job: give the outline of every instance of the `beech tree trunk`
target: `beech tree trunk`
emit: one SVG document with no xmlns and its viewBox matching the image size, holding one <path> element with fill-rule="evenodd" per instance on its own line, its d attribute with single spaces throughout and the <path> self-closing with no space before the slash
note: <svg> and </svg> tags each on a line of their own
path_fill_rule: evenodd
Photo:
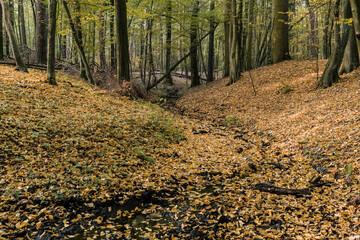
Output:
<svg viewBox="0 0 360 240">
<path fill-rule="evenodd" d="M 46 6 L 43 2 L 42 0 L 37 0 L 36 5 L 36 10 L 37 14 L 36 19 L 36 39 L 35 44 L 36 42 L 36 57 L 37 63 L 44 64 L 48 63 L 47 62 L 47 25 L 46 10 Z"/>
<path fill-rule="evenodd" d="M 344 58 L 344 59 L 341 70 L 340 71 L 340 76 L 344 73 L 349 73 L 353 71 L 359 67 L 359 58 L 356 40 L 356 37 L 354 27 L 352 26 L 351 28 L 349 37 L 347 45 L 345 49 Z"/>
<path fill-rule="evenodd" d="M 289 51 L 288 28 L 288 13 L 287 15 L 288 9 L 288 0 L 273 0 L 272 5 L 273 3 L 273 8 L 272 12 L 273 16 L 273 24 L 272 47 L 272 52 L 271 54 L 273 63 L 277 63 L 286 60 L 290 59 Z"/>
<path fill-rule="evenodd" d="M 199 0 L 195 0 L 197 1 L 194 3 L 193 10 L 191 20 L 190 39 L 191 49 L 196 48 L 196 50 L 191 53 L 190 63 L 191 67 L 191 87 L 194 87 L 200 85 L 200 80 L 198 68 L 198 63 L 197 42 L 197 36 L 198 26 L 197 19 L 199 11 L 199 4 L 200 4 Z"/>
<path fill-rule="evenodd" d="M 8 38 L 13 51 L 14 56 L 17 67 L 17 71 L 18 70 L 22 72 L 28 72 L 27 68 L 24 63 L 22 59 L 17 41 L 15 35 L 13 27 L 11 23 L 10 16 L 10 12 L 8 6 L 8 1 L 4 0 L 1 0 L 1 5 L 2 7 L 4 20 Z"/>
<path fill-rule="evenodd" d="M 116 44 L 117 50 L 116 54 L 117 64 L 117 75 L 119 83 L 122 83 L 122 81 L 130 81 L 130 68 L 129 63 L 130 65 L 129 48 L 128 40 L 127 21 L 127 15 L 126 0 L 115 0 L 114 5 L 115 3 L 115 14 L 116 36 Z"/>
<path fill-rule="evenodd" d="M 100 21 L 99 30 L 99 43 L 100 47 L 99 51 L 100 67 L 101 69 L 105 69 L 106 67 L 105 46 L 106 44 L 106 24 L 103 11 L 100 11 L 99 16 L 99 23 Z"/>
<path fill-rule="evenodd" d="M 335 41 L 334 50 L 331 55 L 327 63 L 323 74 L 318 84 L 318 88 L 326 88 L 331 86 L 338 81 L 339 77 L 339 69 L 342 62 L 347 41 L 349 36 L 350 28 L 345 26 L 345 30 L 342 39 L 340 33 L 340 4 L 341 0 L 336 0 L 334 4 L 334 9 L 335 31 Z M 350 2 L 346 0 L 344 8 L 344 15 L 346 18 L 346 12 L 349 12 L 350 6 Z"/>
<path fill-rule="evenodd" d="M 3 12 L 1 4 L 0 5 L 0 60 L 3 60 L 4 58 L 4 54 L 3 50 L 4 46 L 3 43 Z"/>
<path fill-rule="evenodd" d="M 231 46 L 230 51 L 230 80 L 228 84 L 232 84 L 239 80 L 241 73 L 241 65 L 242 67 L 241 58 L 242 26 L 242 15 L 243 1 L 239 0 L 239 6 L 237 6 L 237 1 L 235 0 L 231 0 L 231 13 L 230 19 L 231 17 L 230 28 L 231 43 L 230 46 Z"/>
<path fill-rule="evenodd" d="M 253 34 L 254 16 L 253 12 L 254 6 L 254 1 L 250 1 L 249 3 L 248 12 L 248 30 L 246 46 L 245 61 L 245 69 L 248 71 L 252 69 L 252 59 L 253 41 Z"/>
<path fill-rule="evenodd" d="M 82 48 L 83 48 L 83 35 L 82 26 L 80 18 L 81 10 L 81 6 L 79 0 L 75 0 L 75 15 L 74 20 L 75 24 L 75 28 L 79 42 Z M 81 57 L 80 58 L 80 78 L 87 80 L 87 75 L 85 67 L 85 63 L 83 61 Z M 77 58 L 76 59 L 77 61 Z"/>
<path fill-rule="evenodd" d="M 309 11 L 310 21 L 310 26 L 311 30 L 310 37 L 310 45 L 311 59 L 318 59 L 318 53 L 317 49 L 318 49 L 317 45 L 316 28 L 315 30 L 316 19 L 314 9 L 312 3 L 310 3 L 310 0 L 305 0 L 306 4 Z"/>
<path fill-rule="evenodd" d="M 357 45 L 359 57 L 360 60 L 360 18 L 360 5 L 359 1 L 354 0 L 350 0 L 352 15 L 354 23 L 354 27 L 357 40 Z"/>
<path fill-rule="evenodd" d="M 168 0 L 167 4 L 168 4 L 167 8 L 166 23 L 166 63 L 165 69 L 167 73 L 168 72 L 171 66 L 171 49 L 172 31 L 171 15 L 172 11 L 172 0 Z M 166 79 L 166 83 L 170 85 L 172 85 L 174 84 L 172 78 L 170 74 L 169 74 Z"/>
<path fill-rule="evenodd" d="M 207 80 L 208 82 L 212 82 L 214 79 L 214 62 L 215 50 L 214 46 L 215 32 L 215 27 L 214 16 L 212 15 L 210 19 L 210 30 L 209 41 L 208 60 L 208 76 Z M 210 6 L 210 10 L 214 15 L 213 11 L 215 10 L 215 0 L 211 0 Z"/>
<path fill-rule="evenodd" d="M 224 24 L 224 32 L 225 36 L 224 51 L 224 68 L 223 77 L 228 77 L 230 74 L 230 38 L 231 40 L 230 31 L 230 24 L 231 18 L 230 20 L 231 12 L 231 4 L 230 0 L 226 0 L 225 5 L 226 11 L 225 15 L 226 13 Z"/>
<path fill-rule="evenodd" d="M 48 47 L 47 68 L 47 79 L 49 83 L 53 85 L 57 85 L 56 81 L 55 70 L 55 53 L 56 47 L 55 43 L 56 37 L 56 17 L 57 11 L 56 13 L 57 5 L 57 0 L 49 0 L 49 26 L 48 43 Z"/>
<path fill-rule="evenodd" d="M 26 34 L 25 25 L 25 18 L 24 13 L 23 0 L 18 0 L 18 21 L 19 29 L 20 41 L 21 49 L 23 52 L 26 48 L 27 44 Z"/>
</svg>

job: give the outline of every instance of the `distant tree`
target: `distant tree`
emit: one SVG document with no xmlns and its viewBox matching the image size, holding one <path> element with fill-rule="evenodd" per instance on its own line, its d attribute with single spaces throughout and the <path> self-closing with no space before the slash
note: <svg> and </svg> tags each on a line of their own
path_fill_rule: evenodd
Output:
<svg viewBox="0 0 360 240">
<path fill-rule="evenodd" d="M 48 46 L 47 67 L 47 81 L 52 85 L 57 85 L 55 73 L 55 53 L 56 45 L 55 47 L 56 33 L 56 18 L 57 10 L 56 12 L 57 6 L 57 0 L 49 0 L 48 6 L 49 8 L 49 27 L 48 42 Z"/>
<path fill-rule="evenodd" d="M 212 14 L 210 17 L 210 28 L 209 41 L 208 60 L 208 82 L 212 82 L 214 79 L 214 64 L 215 48 L 214 44 L 215 38 L 215 22 L 213 12 L 215 9 L 215 0 L 211 0 L 210 5 L 210 10 Z"/>
<path fill-rule="evenodd" d="M 21 47 L 22 50 L 25 50 L 27 45 L 26 33 L 25 26 L 25 16 L 24 11 L 23 0 L 18 0 L 18 19 L 19 31 Z"/>
<path fill-rule="evenodd" d="M 313 3 L 309 0 L 305 0 L 309 12 L 310 20 L 310 27 L 311 31 L 310 36 L 310 45 L 311 59 L 318 59 L 318 53 L 316 31 L 316 17 L 315 15 Z"/>
<path fill-rule="evenodd" d="M 1 4 L 3 12 L 4 21 L 9 41 L 12 48 L 15 60 L 17 66 L 17 70 L 21 71 L 22 72 L 28 72 L 27 68 L 23 61 L 21 56 L 19 47 L 16 39 L 15 34 L 10 18 L 10 11 L 8 5 L 8 1 L 6 0 L 1 0 Z"/>
<path fill-rule="evenodd" d="M 172 24 L 171 20 L 172 8 L 172 0 L 167 0 L 167 4 L 166 21 L 166 51 L 165 70 L 167 73 L 170 69 L 171 65 L 171 51 L 172 31 Z M 171 74 L 169 74 L 166 79 L 166 83 L 170 85 L 172 85 L 174 84 L 172 79 Z"/>
<path fill-rule="evenodd" d="M 117 74 L 118 80 L 121 84 L 123 81 L 130 81 L 130 68 L 129 63 L 130 65 L 129 48 L 128 38 L 127 21 L 127 13 L 126 0 L 114 0 L 115 10 L 115 14 L 116 36 L 116 46 Z"/>
<path fill-rule="evenodd" d="M 289 50 L 288 24 L 288 0 L 272 0 L 272 4 L 273 24 L 272 47 L 272 62 L 275 63 L 290 59 Z"/>
<path fill-rule="evenodd" d="M 241 74 L 242 68 L 241 53 L 242 43 L 241 45 L 242 39 L 242 16 L 243 4 L 243 0 L 239 0 L 239 5 L 236 0 L 231 0 L 230 23 L 230 34 L 231 38 L 230 51 L 230 79 L 228 84 L 232 84 L 239 80 Z"/>
</svg>

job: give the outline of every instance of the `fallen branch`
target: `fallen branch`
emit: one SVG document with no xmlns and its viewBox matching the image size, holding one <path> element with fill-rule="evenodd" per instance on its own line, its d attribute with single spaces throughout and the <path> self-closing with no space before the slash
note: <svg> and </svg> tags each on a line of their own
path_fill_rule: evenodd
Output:
<svg viewBox="0 0 360 240">
<path fill-rule="evenodd" d="M 308 188 L 302 189 L 291 189 L 279 187 L 277 187 L 269 183 L 260 183 L 255 185 L 254 189 L 258 190 L 262 192 L 266 192 L 273 193 L 279 195 L 294 195 L 298 196 L 307 195 L 311 195 L 311 193 L 309 189 Z"/>
<path fill-rule="evenodd" d="M 27 68 L 42 70 L 47 70 L 47 66 L 43 65 L 27 64 L 26 65 Z M 16 66 L 16 63 L 8 62 L 2 62 L 1 60 L 0 64 L 3 65 Z M 61 70 L 62 69 L 58 67 L 54 68 L 57 70 Z"/>
</svg>

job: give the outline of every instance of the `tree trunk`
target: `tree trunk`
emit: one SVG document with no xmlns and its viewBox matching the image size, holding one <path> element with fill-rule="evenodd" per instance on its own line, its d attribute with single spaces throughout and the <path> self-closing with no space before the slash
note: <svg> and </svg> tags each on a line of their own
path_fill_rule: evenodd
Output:
<svg viewBox="0 0 360 240">
<path fill-rule="evenodd" d="M 11 23 L 10 16 L 10 12 L 8 6 L 8 2 L 5 0 L 1 0 L 1 5 L 2 7 L 4 20 L 7 33 L 10 44 L 12 48 L 15 60 L 17 66 L 17 70 L 21 71 L 22 72 L 28 72 L 26 67 L 22 59 L 16 38 L 15 36 L 13 27 Z"/>
<path fill-rule="evenodd" d="M 166 72 L 168 72 L 171 66 L 171 49 L 172 31 L 172 25 L 171 21 L 172 7 L 172 0 L 168 0 L 167 2 L 168 6 L 167 6 L 166 25 L 166 67 L 165 65 Z M 166 82 L 167 84 L 172 85 L 174 84 L 172 78 L 170 74 L 167 77 Z"/>
<path fill-rule="evenodd" d="M 231 17 L 230 15 L 231 20 L 230 25 L 231 36 L 230 63 L 230 80 L 228 84 L 232 84 L 239 80 L 241 73 L 241 50 L 242 34 L 242 30 L 238 30 L 242 28 L 242 24 L 241 20 L 242 16 L 242 8 L 243 4 L 242 0 L 239 1 L 239 6 L 237 9 L 237 1 L 235 0 L 231 0 Z"/>
<path fill-rule="evenodd" d="M 48 63 L 47 62 L 47 25 L 46 10 L 46 6 L 43 2 L 42 0 L 37 0 L 36 7 L 37 16 L 36 21 L 36 42 L 35 40 L 36 46 L 36 57 L 37 63 L 44 64 Z"/>
<path fill-rule="evenodd" d="M 99 51 L 100 67 L 101 69 L 105 69 L 106 67 L 105 46 L 106 48 L 106 24 L 103 11 L 100 11 L 99 16 L 99 47 L 100 47 Z"/>
<path fill-rule="evenodd" d="M 26 35 L 25 24 L 24 9 L 23 4 L 23 0 L 18 0 L 18 23 L 19 27 L 20 43 L 20 48 L 23 52 L 26 48 L 27 44 Z"/>
<path fill-rule="evenodd" d="M 4 54 L 3 49 L 4 45 L 3 44 L 3 14 L 2 7 L 0 4 L 0 60 L 3 60 L 4 58 Z"/>
<path fill-rule="evenodd" d="M 47 79 L 49 83 L 53 85 L 57 85 L 56 81 L 55 70 L 55 54 L 56 46 L 55 42 L 56 38 L 56 16 L 57 0 L 49 0 L 49 26 L 48 43 L 48 47 L 47 68 Z"/>
<path fill-rule="evenodd" d="M 72 35 L 76 45 L 77 45 L 78 51 L 80 55 L 81 61 L 83 62 L 86 74 L 87 80 L 88 80 L 90 84 L 95 84 L 94 80 L 93 80 L 90 68 L 88 64 L 87 58 L 86 58 L 84 50 L 79 37 L 74 23 L 71 16 L 70 10 L 69 10 L 67 2 L 64 0 L 63 1 L 63 5 L 66 13 L 68 17 L 70 26 L 72 33 Z"/>
<path fill-rule="evenodd" d="M 110 29 L 110 39 L 111 43 L 110 48 L 110 61 L 111 69 L 115 69 L 116 68 L 115 55 L 115 49 L 114 26 L 114 15 L 112 10 L 110 16 L 110 21 L 109 25 Z M 111 0 L 111 6 L 114 7 L 114 0 Z"/>
<path fill-rule="evenodd" d="M 330 57 L 331 51 L 331 37 L 333 21 L 332 20 L 330 25 L 330 20 L 332 5 L 332 0 L 329 1 L 328 11 L 326 12 L 325 21 L 324 31 L 323 38 L 323 56 L 326 60 L 327 59 Z"/>
<path fill-rule="evenodd" d="M 81 6 L 79 0 L 75 0 L 75 15 L 74 20 L 75 24 L 75 28 L 78 39 L 81 46 L 83 49 L 84 44 L 83 43 L 83 35 L 82 26 L 80 18 L 81 10 Z M 80 78 L 82 78 L 86 80 L 88 80 L 86 70 L 84 64 L 85 66 L 85 64 L 80 56 Z M 77 57 L 76 60 L 78 59 Z"/>
<path fill-rule="evenodd" d="M 249 3 L 248 14 L 248 30 L 246 46 L 246 51 L 245 58 L 246 56 L 245 63 L 245 67 L 247 71 L 251 70 L 252 68 L 252 59 L 253 41 L 253 32 L 254 18 L 253 10 L 254 8 L 254 1 L 250 1 Z"/>
<path fill-rule="evenodd" d="M 323 74 L 318 84 L 318 88 L 326 88 L 331 86 L 338 81 L 339 77 L 338 72 L 343 58 L 346 45 L 349 35 L 350 30 L 348 26 L 345 30 L 342 40 L 340 34 L 340 0 L 336 0 L 334 4 L 334 9 L 335 31 L 335 43 L 334 50 L 331 55 L 327 63 Z M 346 2 L 344 9 L 345 14 L 349 10 L 350 6 L 349 1 Z"/>
<path fill-rule="evenodd" d="M 212 82 L 214 79 L 214 61 L 215 51 L 214 47 L 215 29 L 214 13 L 215 7 L 215 0 L 211 0 L 210 6 L 210 10 L 212 13 L 212 15 L 210 17 L 210 30 L 209 41 L 208 60 L 208 79 L 207 77 L 208 82 Z"/>
<path fill-rule="evenodd" d="M 358 51 L 359 57 L 360 59 L 360 18 L 360 5 L 359 1 L 354 0 L 350 0 L 351 6 L 352 15 L 354 23 L 354 27 L 357 40 L 356 39 Z"/>
<path fill-rule="evenodd" d="M 226 12 L 224 24 L 225 43 L 224 44 L 225 49 L 224 50 L 224 70 L 223 77 L 228 77 L 230 74 L 230 42 L 231 38 L 230 33 L 231 32 L 230 28 L 230 24 L 231 18 L 230 20 L 231 12 L 231 4 L 230 0 L 226 0 L 225 4 Z"/>
<path fill-rule="evenodd" d="M 340 71 L 340 75 L 342 75 L 344 73 L 349 73 L 353 71 L 359 67 L 359 58 L 356 40 L 355 31 L 353 25 L 351 28 L 349 37 L 347 45 L 345 51 L 344 55 L 344 59 L 341 70 Z"/>
<path fill-rule="evenodd" d="M 117 75 L 119 83 L 122 83 L 122 81 L 130 81 L 130 68 L 129 63 L 130 65 L 129 48 L 128 40 L 127 21 L 127 17 L 126 0 L 115 0 L 114 5 L 115 3 L 115 12 L 116 34 L 116 42 L 117 52 L 116 56 L 117 60 Z"/>
<path fill-rule="evenodd" d="M 287 15 L 288 9 L 288 0 L 273 0 L 273 25 L 272 48 L 272 62 L 275 63 L 290 59 L 289 52 L 288 29 L 288 13 Z"/>
<path fill-rule="evenodd" d="M 310 3 L 310 0 L 305 0 L 307 7 L 309 11 L 310 21 L 310 26 L 311 30 L 310 37 L 310 45 L 311 59 L 318 59 L 317 43 L 316 30 L 315 28 L 316 20 L 314 9 L 312 3 Z"/>
<path fill-rule="evenodd" d="M 200 79 L 198 71 L 198 60 L 197 41 L 198 22 L 199 4 L 199 0 L 196 0 L 194 4 L 191 19 L 190 39 L 191 45 L 191 49 L 196 48 L 191 54 L 191 64 L 190 62 L 191 68 L 191 87 L 194 87 L 200 85 Z"/>
</svg>

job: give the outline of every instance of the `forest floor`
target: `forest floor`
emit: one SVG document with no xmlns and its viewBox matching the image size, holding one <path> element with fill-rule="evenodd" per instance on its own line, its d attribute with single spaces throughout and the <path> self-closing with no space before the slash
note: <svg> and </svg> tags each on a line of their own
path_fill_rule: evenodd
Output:
<svg viewBox="0 0 360 240">
<path fill-rule="evenodd" d="M 227 78 L 192 89 L 171 105 L 171 112 L 164 110 L 170 106 L 165 104 L 161 107 L 140 101 L 134 101 L 90 86 L 75 77 L 58 73 L 59 86 L 50 86 L 44 82 L 45 72 L 31 70 L 29 74 L 15 72 L 12 67 L 0 66 L 0 217 L 0 239 L 264 239 L 355 239 L 360 237 L 359 198 L 360 140 L 360 70 L 343 76 L 340 82 L 328 89 L 316 89 L 315 61 L 288 61 L 276 65 L 268 66 L 250 71 L 257 92 L 255 96 L 248 73 L 244 73 L 241 81 L 226 87 Z M 260 191 L 266 182 L 267 190 L 274 190 L 267 185 L 304 191 L 295 195 L 281 195 Z M 326 63 L 320 62 L 320 73 Z"/>
</svg>

